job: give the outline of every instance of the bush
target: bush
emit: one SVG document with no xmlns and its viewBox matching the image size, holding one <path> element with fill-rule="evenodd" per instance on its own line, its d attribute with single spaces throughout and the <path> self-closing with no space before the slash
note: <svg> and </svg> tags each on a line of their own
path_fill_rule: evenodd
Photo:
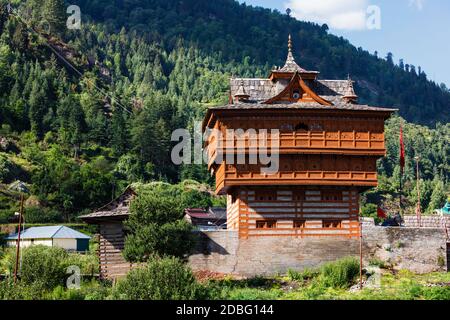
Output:
<svg viewBox="0 0 450 320">
<path fill-rule="evenodd" d="M 41 283 L 37 283 L 25 284 L 19 281 L 15 286 L 11 278 L 10 280 L 0 281 L 0 300 L 38 300 L 43 298 L 44 292 Z"/>
<path fill-rule="evenodd" d="M 98 274 L 99 270 L 99 264 L 97 254 L 93 252 L 85 254 L 75 253 L 69 253 L 64 265 L 71 266 L 78 266 L 82 275 L 91 275 Z"/>
<path fill-rule="evenodd" d="M 355 278 L 360 272 L 360 265 L 358 260 L 354 258 L 350 257 L 334 262 L 325 264 L 320 270 L 319 281 L 322 284 L 327 287 L 338 288 L 346 288 L 351 286 Z"/>
<path fill-rule="evenodd" d="M 428 288 L 424 290 L 423 295 L 426 300 L 439 300 L 446 301 L 450 300 L 450 287 L 446 286 L 447 287 L 436 287 Z"/>
<path fill-rule="evenodd" d="M 320 272 L 307 268 L 304 269 L 304 270 L 300 272 L 292 270 L 288 270 L 288 276 L 291 281 L 303 281 L 312 279 L 318 275 L 319 273 Z"/>
<path fill-rule="evenodd" d="M 129 231 L 129 235 L 126 239 L 125 243 L 124 256 L 128 261 L 137 262 L 145 262 L 152 254 L 165 255 L 171 255 L 182 258 L 191 251 L 195 245 L 195 236 L 193 232 L 193 226 L 182 219 L 183 215 L 179 200 L 159 191 L 154 190 L 141 193 L 133 202 L 131 206 L 131 214 L 125 225 Z"/>
<path fill-rule="evenodd" d="M 379 267 L 379 268 L 383 269 L 387 268 L 387 266 L 386 262 L 378 258 L 374 258 L 376 257 L 369 259 L 369 266 Z"/>
<path fill-rule="evenodd" d="M 59 285 L 63 285 L 66 277 L 66 273 L 68 253 L 63 249 L 54 247 L 36 246 L 32 246 L 23 250 L 22 263 L 22 267 L 20 277 L 22 282 L 27 285 L 36 284 L 40 284 L 43 288 L 50 289 L 54 288 Z"/>
<path fill-rule="evenodd" d="M 189 300 L 198 299 L 204 297 L 204 292 L 202 288 L 195 279 L 190 269 L 177 258 L 162 258 L 154 257 L 150 259 L 145 267 L 134 269 L 130 271 L 125 279 L 119 281 L 115 289 L 115 293 L 118 298 L 136 300 Z"/>
</svg>

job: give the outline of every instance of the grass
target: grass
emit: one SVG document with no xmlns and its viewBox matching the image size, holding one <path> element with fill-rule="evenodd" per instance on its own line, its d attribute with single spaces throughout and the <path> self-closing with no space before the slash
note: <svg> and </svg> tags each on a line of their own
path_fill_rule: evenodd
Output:
<svg viewBox="0 0 450 320">
<path fill-rule="evenodd" d="M 306 269 L 302 271 L 290 270 L 287 276 L 270 277 L 257 277 L 249 279 L 237 280 L 230 277 L 220 280 L 211 280 L 203 284 L 207 290 L 209 299 L 224 300 L 450 300 L 450 273 L 434 273 L 419 275 L 405 270 L 397 271 L 382 269 L 379 286 L 368 286 L 359 291 L 358 284 L 359 266 L 358 261 L 351 258 L 346 258 L 323 266 L 316 269 Z M 38 299 L 65 300 L 74 299 L 79 300 L 114 299 L 110 285 L 94 280 L 89 281 L 85 280 L 81 284 L 81 290 L 69 290 L 59 286 L 43 293 L 40 287 L 29 286 L 16 289 L 7 287 L 5 283 L 0 282 L 0 295 L 7 299 Z M 82 273 L 88 274 L 96 268 L 94 255 L 73 256 L 77 265 L 83 265 Z M 0 261 L 6 261 L 8 253 L 0 249 Z M 378 261 L 374 261 L 373 265 L 379 265 Z M 371 275 L 365 274 L 365 278 Z"/>
<path fill-rule="evenodd" d="M 226 280 L 215 282 L 211 284 L 216 290 L 214 298 L 218 299 L 243 300 L 269 300 L 273 299 L 284 300 L 450 300 L 450 273 L 434 273 L 419 275 L 403 270 L 396 272 L 388 270 L 382 270 L 379 287 L 367 287 L 360 291 L 357 285 L 359 278 L 359 264 L 350 258 L 335 262 L 327 264 L 317 269 L 306 269 L 300 272 L 289 270 L 287 277 L 279 277 L 270 279 L 260 278 L 238 281 Z M 378 261 L 374 261 L 373 265 L 379 265 Z"/>
</svg>

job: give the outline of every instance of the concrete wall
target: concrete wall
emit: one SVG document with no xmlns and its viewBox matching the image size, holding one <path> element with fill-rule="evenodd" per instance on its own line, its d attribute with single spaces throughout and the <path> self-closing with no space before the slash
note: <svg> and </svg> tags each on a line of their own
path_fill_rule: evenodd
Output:
<svg viewBox="0 0 450 320">
<path fill-rule="evenodd" d="M 77 240 L 75 239 L 36 239 L 32 241 L 33 240 L 21 240 L 21 247 L 25 248 L 34 245 L 41 245 L 51 247 L 53 246 L 62 248 L 66 250 L 77 250 Z M 10 247 L 15 247 L 17 242 L 16 240 L 11 240 L 6 243 Z"/>
<path fill-rule="evenodd" d="M 193 270 L 206 270 L 214 272 L 247 276 L 284 274 L 290 269 L 301 270 L 307 267 L 317 267 L 328 261 L 333 261 L 348 256 L 359 256 L 359 239 L 351 239 L 344 237 L 323 237 L 309 238 L 287 237 L 270 237 L 239 239 L 237 231 L 215 231 L 202 233 L 202 240 L 199 244 L 196 253 L 190 257 L 189 262 Z M 378 259 L 390 264 L 397 269 L 406 269 L 419 273 L 445 270 L 446 244 L 445 232 L 441 229 L 395 228 L 376 227 L 368 223 L 363 226 L 363 251 L 365 264 L 374 259 Z"/>
<path fill-rule="evenodd" d="M 58 239 L 53 239 L 53 246 L 62 248 L 66 250 L 72 250 L 76 251 L 77 249 L 77 240 L 75 239 L 62 239 L 56 238 Z"/>
<path fill-rule="evenodd" d="M 21 239 L 20 243 L 20 247 L 23 248 L 25 248 L 34 245 L 41 245 L 51 247 L 52 245 L 52 239 L 43 239 L 29 240 L 25 240 Z M 17 241 L 15 240 L 9 240 L 6 244 L 10 247 L 15 247 L 17 243 Z"/>
</svg>

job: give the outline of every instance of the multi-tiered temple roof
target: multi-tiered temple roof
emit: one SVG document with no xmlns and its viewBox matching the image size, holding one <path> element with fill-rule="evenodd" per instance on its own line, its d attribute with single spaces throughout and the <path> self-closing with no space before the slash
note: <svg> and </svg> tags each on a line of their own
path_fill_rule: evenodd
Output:
<svg viewBox="0 0 450 320">
<path fill-rule="evenodd" d="M 227 105 L 211 108 L 210 113 L 212 110 L 243 109 L 315 109 L 338 110 L 354 110 L 376 112 L 391 112 L 396 110 L 370 106 L 358 103 L 358 97 L 354 89 L 353 82 L 350 78 L 343 80 L 322 80 L 318 79 L 319 71 L 309 71 L 300 66 L 295 60 L 292 49 L 292 40 L 289 36 L 288 55 L 285 65 L 280 68 L 274 68 L 268 79 L 250 78 L 232 78 L 230 81 L 230 103 Z"/>
</svg>

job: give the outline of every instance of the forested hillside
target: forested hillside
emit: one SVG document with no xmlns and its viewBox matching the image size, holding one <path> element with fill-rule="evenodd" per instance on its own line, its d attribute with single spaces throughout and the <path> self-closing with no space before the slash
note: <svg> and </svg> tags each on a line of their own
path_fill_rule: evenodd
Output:
<svg viewBox="0 0 450 320">
<path fill-rule="evenodd" d="M 82 9 L 83 25 L 81 30 L 65 30 L 65 3 L 61 0 L 13 1 L 14 7 L 21 10 L 19 15 L 9 15 L 3 5 L 0 15 L 0 221 L 4 222 L 17 207 L 17 195 L 5 188 L 19 178 L 29 186 L 31 195 L 27 201 L 28 210 L 45 221 L 72 220 L 79 214 L 102 205 L 130 183 L 159 180 L 174 183 L 187 179 L 193 179 L 207 183 L 213 182 L 203 166 L 176 167 L 170 160 L 171 132 L 178 128 L 191 128 L 194 121 L 202 118 L 207 107 L 227 101 L 228 80 L 231 75 L 250 76 L 266 76 L 272 65 L 280 65 L 285 58 L 287 33 L 292 33 L 299 62 L 308 69 L 320 70 L 323 78 L 345 78 L 349 72 L 357 81 L 362 101 L 377 105 L 399 107 L 404 118 L 417 124 L 405 124 L 407 151 L 407 172 L 404 192 L 411 212 L 415 198 L 413 157 L 420 154 L 424 193 L 424 209 L 430 212 L 445 202 L 449 179 L 450 129 L 449 118 L 450 92 L 427 80 L 425 74 L 410 66 L 396 66 L 391 59 L 380 59 L 352 46 L 345 40 L 329 35 L 326 27 L 297 21 L 279 13 L 244 6 L 230 0 L 195 0 L 75 1 Z M 367 196 L 368 202 L 379 203 L 396 196 L 398 179 L 398 132 L 400 118 L 396 117 L 387 124 L 389 157 L 380 162 L 380 187 Z M 54 53 L 58 53 L 69 61 L 81 72 L 81 77 Z M 373 207 L 365 206 L 368 213 L 373 212 Z M 42 33 L 33 32 L 29 26 Z"/>
<path fill-rule="evenodd" d="M 273 65 L 281 65 L 285 62 L 287 33 L 292 33 L 297 59 L 307 70 L 320 70 L 322 79 L 345 79 L 349 73 L 357 82 L 357 88 L 363 102 L 381 106 L 394 106 L 401 110 L 400 114 L 409 121 L 424 124 L 430 124 L 437 121 L 449 122 L 450 92 L 446 87 L 428 81 L 425 71 L 412 62 L 403 61 L 402 57 L 394 57 L 390 54 L 386 57 L 378 57 L 352 45 L 347 40 L 328 34 L 328 27 L 299 21 L 286 15 L 266 9 L 250 7 L 233 0 L 175 0 L 123 1 L 112 3 L 107 0 L 76 0 L 83 11 L 102 24 L 110 32 L 119 32 L 123 26 L 129 31 L 135 30 L 151 41 L 162 40 L 167 48 L 174 48 L 180 38 L 195 43 L 204 53 L 218 55 L 222 63 L 237 61 L 245 67 L 256 66 L 266 74 Z M 253 69 L 248 69 L 243 75 L 253 75 Z"/>
</svg>

